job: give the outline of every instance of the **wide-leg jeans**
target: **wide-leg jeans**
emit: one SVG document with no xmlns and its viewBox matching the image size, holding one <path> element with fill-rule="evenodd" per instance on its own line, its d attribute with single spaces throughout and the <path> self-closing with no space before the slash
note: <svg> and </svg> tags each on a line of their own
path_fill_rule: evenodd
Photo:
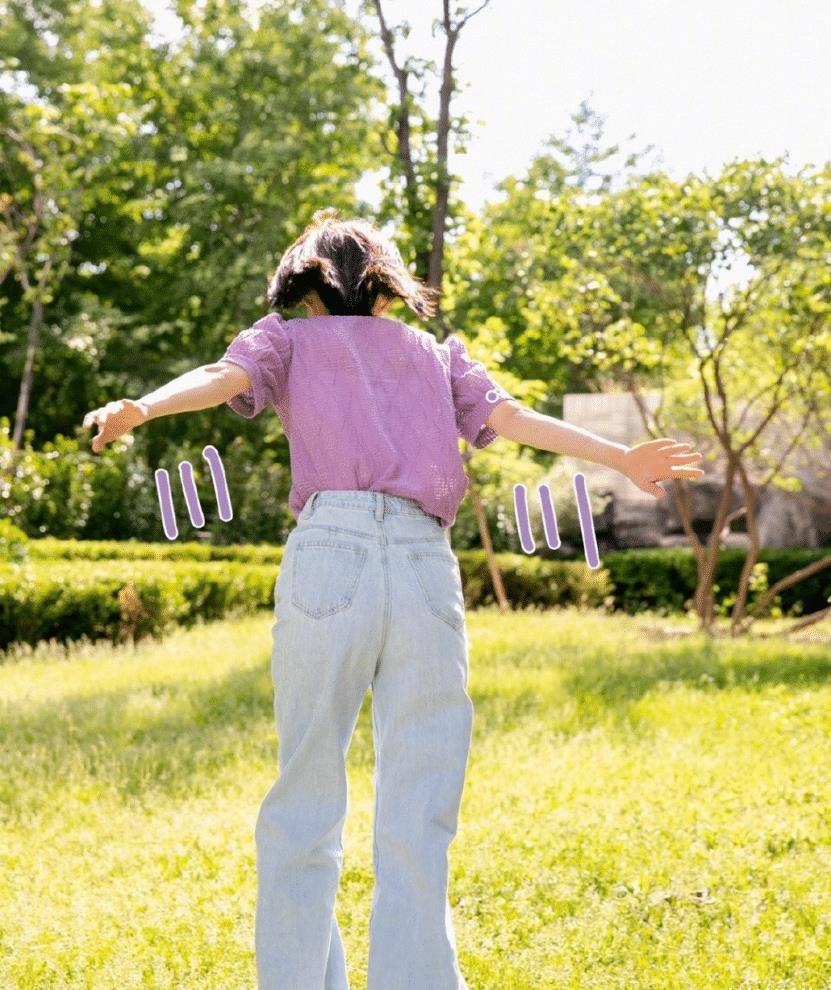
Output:
<svg viewBox="0 0 831 990">
<path fill-rule="evenodd" d="M 366 690 L 371 689 L 375 756 L 374 875 L 369 938 L 368 990 L 469 990 L 460 970 L 448 893 L 448 848 L 456 833 L 472 732 L 473 705 L 468 692 L 468 642 L 460 570 L 445 527 L 412 499 L 359 490 L 314 492 L 289 536 L 275 590 L 272 665 L 276 726 L 279 743 L 279 775 L 260 806 L 255 829 L 257 861 L 256 953 L 259 990 L 348 990 L 347 962 L 334 909 L 343 857 L 342 836 L 348 801 L 346 755 Z"/>
</svg>

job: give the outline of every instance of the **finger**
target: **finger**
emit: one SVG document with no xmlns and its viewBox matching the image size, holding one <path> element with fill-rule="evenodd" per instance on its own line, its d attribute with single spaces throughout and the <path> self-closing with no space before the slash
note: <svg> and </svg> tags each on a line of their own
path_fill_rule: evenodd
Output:
<svg viewBox="0 0 831 990">
<path fill-rule="evenodd" d="M 653 452 L 665 457 L 673 457 L 677 455 L 683 455 L 692 451 L 692 444 L 686 443 L 674 442 L 657 446 Z"/>
<path fill-rule="evenodd" d="M 697 468 L 688 468 L 680 467 L 682 468 L 673 469 L 672 473 L 672 477 L 697 478 L 703 477 L 705 474 L 704 470 Z"/>
<path fill-rule="evenodd" d="M 702 459 L 703 456 L 699 451 L 691 454 L 674 454 L 668 455 L 674 464 L 679 464 L 688 463 Z"/>
<path fill-rule="evenodd" d="M 661 497 L 665 494 L 665 490 L 656 484 L 657 478 L 655 480 L 635 481 L 637 488 L 646 493 L 657 497 Z"/>
<path fill-rule="evenodd" d="M 100 411 L 98 408 L 87 413 L 83 421 L 83 426 L 86 430 L 90 428 L 97 422 L 97 418 Z"/>
<path fill-rule="evenodd" d="M 109 417 L 107 413 L 102 411 L 96 418 L 96 423 L 98 427 L 98 432 L 92 440 L 91 447 L 94 453 L 98 453 L 103 447 L 106 442 L 110 439 L 111 428 L 109 426 Z"/>
</svg>

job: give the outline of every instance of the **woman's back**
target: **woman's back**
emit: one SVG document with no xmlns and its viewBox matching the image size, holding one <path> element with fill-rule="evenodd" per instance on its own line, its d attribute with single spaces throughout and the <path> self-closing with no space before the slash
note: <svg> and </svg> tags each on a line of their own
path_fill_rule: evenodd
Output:
<svg viewBox="0 0 831 990">
<path fill-rule="evenodd" d="M 292 479 L 289 507 L 296 518 L 312 492 L 322 490 L 355 490 L 378 491 L 415 499 L 426 511 L 451 527 L 468 484 L 458 447 L 460 437 L 481 448 L 497 437 L 484 423 L 495 405 L 513 396 L 495 382 L 480 362 L 471 360 L 460 338 L 452 337 L 440 345 L 431 334 L 403 323 L 375 316 L 319 316 L 285 321 L 275 313 L 263 318 L 234 338 L 222 358 L 246 369 L 253 388 L 228 401 L 232 409 L 249 419 L 270 405 L 276 410 L 290 443 Z"/>
</svg>

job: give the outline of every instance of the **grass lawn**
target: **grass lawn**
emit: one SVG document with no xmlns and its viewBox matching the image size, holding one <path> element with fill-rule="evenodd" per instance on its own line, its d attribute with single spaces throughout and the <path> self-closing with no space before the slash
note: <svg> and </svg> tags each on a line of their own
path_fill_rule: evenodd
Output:
<svg viewBox="0 0 831 990">
<path fill-rule="evenodd" d="M 820 990 L 831 985 L 831 778 L 827 743 L 831 726 L 831 645 L 822 642 L 738 644 L 656 636 L 657 619 L 557 611 L 506 616 L 487 610 L 469 613 L 474 736 L 459 832 L 451 848 L 451 897 L 462 968 L 473 990 L 546 990 L 550 988 Z M 254 821 L 260 801 L 277 772 L 269 666 L 270 614 L 194 628 L 136 647 L 46 647 L 9 656 L 0 668 L 0 807 L 1 813 L 0 988 L 235 990 L 253 989 Z M 364 989 L 371 885 L 372 744 L 368 694 L 349 755 L 350 803 L 338 914 L 347 948 L 353 990 Z"/>
</svg>

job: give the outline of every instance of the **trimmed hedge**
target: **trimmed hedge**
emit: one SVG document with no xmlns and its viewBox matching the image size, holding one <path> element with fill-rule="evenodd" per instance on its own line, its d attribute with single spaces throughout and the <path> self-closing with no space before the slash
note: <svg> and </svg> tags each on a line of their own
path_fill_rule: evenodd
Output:
<svg viewBox="0 0 831 990">
<path fill-rule="evenodd" d="M 120 638 L 164 633 L 172 624 L 187 625 L 233 613 L 273 607 L 273 590 L 284 548 L 261 546 L 224 547 L 199 544 L 154 544 L 44 540 L 29 541 L 30 563 L 0 565 L 0 650 L 16 641 L 32 643 L 45 639 Z M 601 568 L 592 571 L 583 561 L 503 552 L 496 555 L 508 599 L 516 608 L 547 607 L 575 604 L 634 613 L 648 610 L 666 614 L 689 609 L 696 584 L 695 560 L 690 549 L 632 549 L 604 554 Z M 778 601 L 784 614 L 802 614 L 819 610 L 831 602 L 831 567 L 781 594 Z M 495 599 L 484 552 L 480 550 L 458 550 L 467 608 L 490 605 Z M 762 550 L 759 561 L 768 567 L 768 585 L 826 555 L 828 550 Z M 717 571 L 716 604 L 727 603 L 734 592 L 745 556 L 741 550 L 723 551 Z"/>
<path fill-rule="evenodd" d="M 495 554 L 508 601 L 516 608 L 563 606 L 573 604 L 589 607 L 611 607 L 613 590 L 608 573 L 603 567 L 593 570 L 582 561 L 569 561 L 531 555 L 503 552 Z M 471 608 L 493 604 L 496 600 L 484 550 L 456 550 L 462 573 L 466 606 Z"/>
<path fill-rule="evenodd" d="M 601 563 L 608 572 L 613 586 L 614 608 L 629 613 L 649 610 L 671 612 L 683 611 L 690 607 L 696 584 L 696 565 L 692 550 L 685 548 L 657 548 L 620 551 L 604 554 Z M 826 607 L 831 601 L 831 567 L 781 592 L 779 599 L 783 614 L 808 614 Z M 831 548 L 797 549 L 763 549 L 759 553 L 757 562 L 767 564 L 767 587 L 771 586 L 783 578 L 808 565 L 831 554 Z M 740 549 L 728 549 L 721 552 L 716 571 L 716 601 L 719 605 L 735 594 L 746 553 Z"/>
<path fill-rule="evenodd" d="M 51 639 L 64 641 L 81 638 L 115 640 L 162 633 L 174 625 L 190 626 L 198 621 L 216 619 L 229 614 L 245 613 L 272 606 L 276 568 L 235 562 L 164 562 L 136 561 L 126 568 L 122 561 L 60 562 L 0 566 L 0 650 L 15 642 L 33 643 Z"/>
</svg>

